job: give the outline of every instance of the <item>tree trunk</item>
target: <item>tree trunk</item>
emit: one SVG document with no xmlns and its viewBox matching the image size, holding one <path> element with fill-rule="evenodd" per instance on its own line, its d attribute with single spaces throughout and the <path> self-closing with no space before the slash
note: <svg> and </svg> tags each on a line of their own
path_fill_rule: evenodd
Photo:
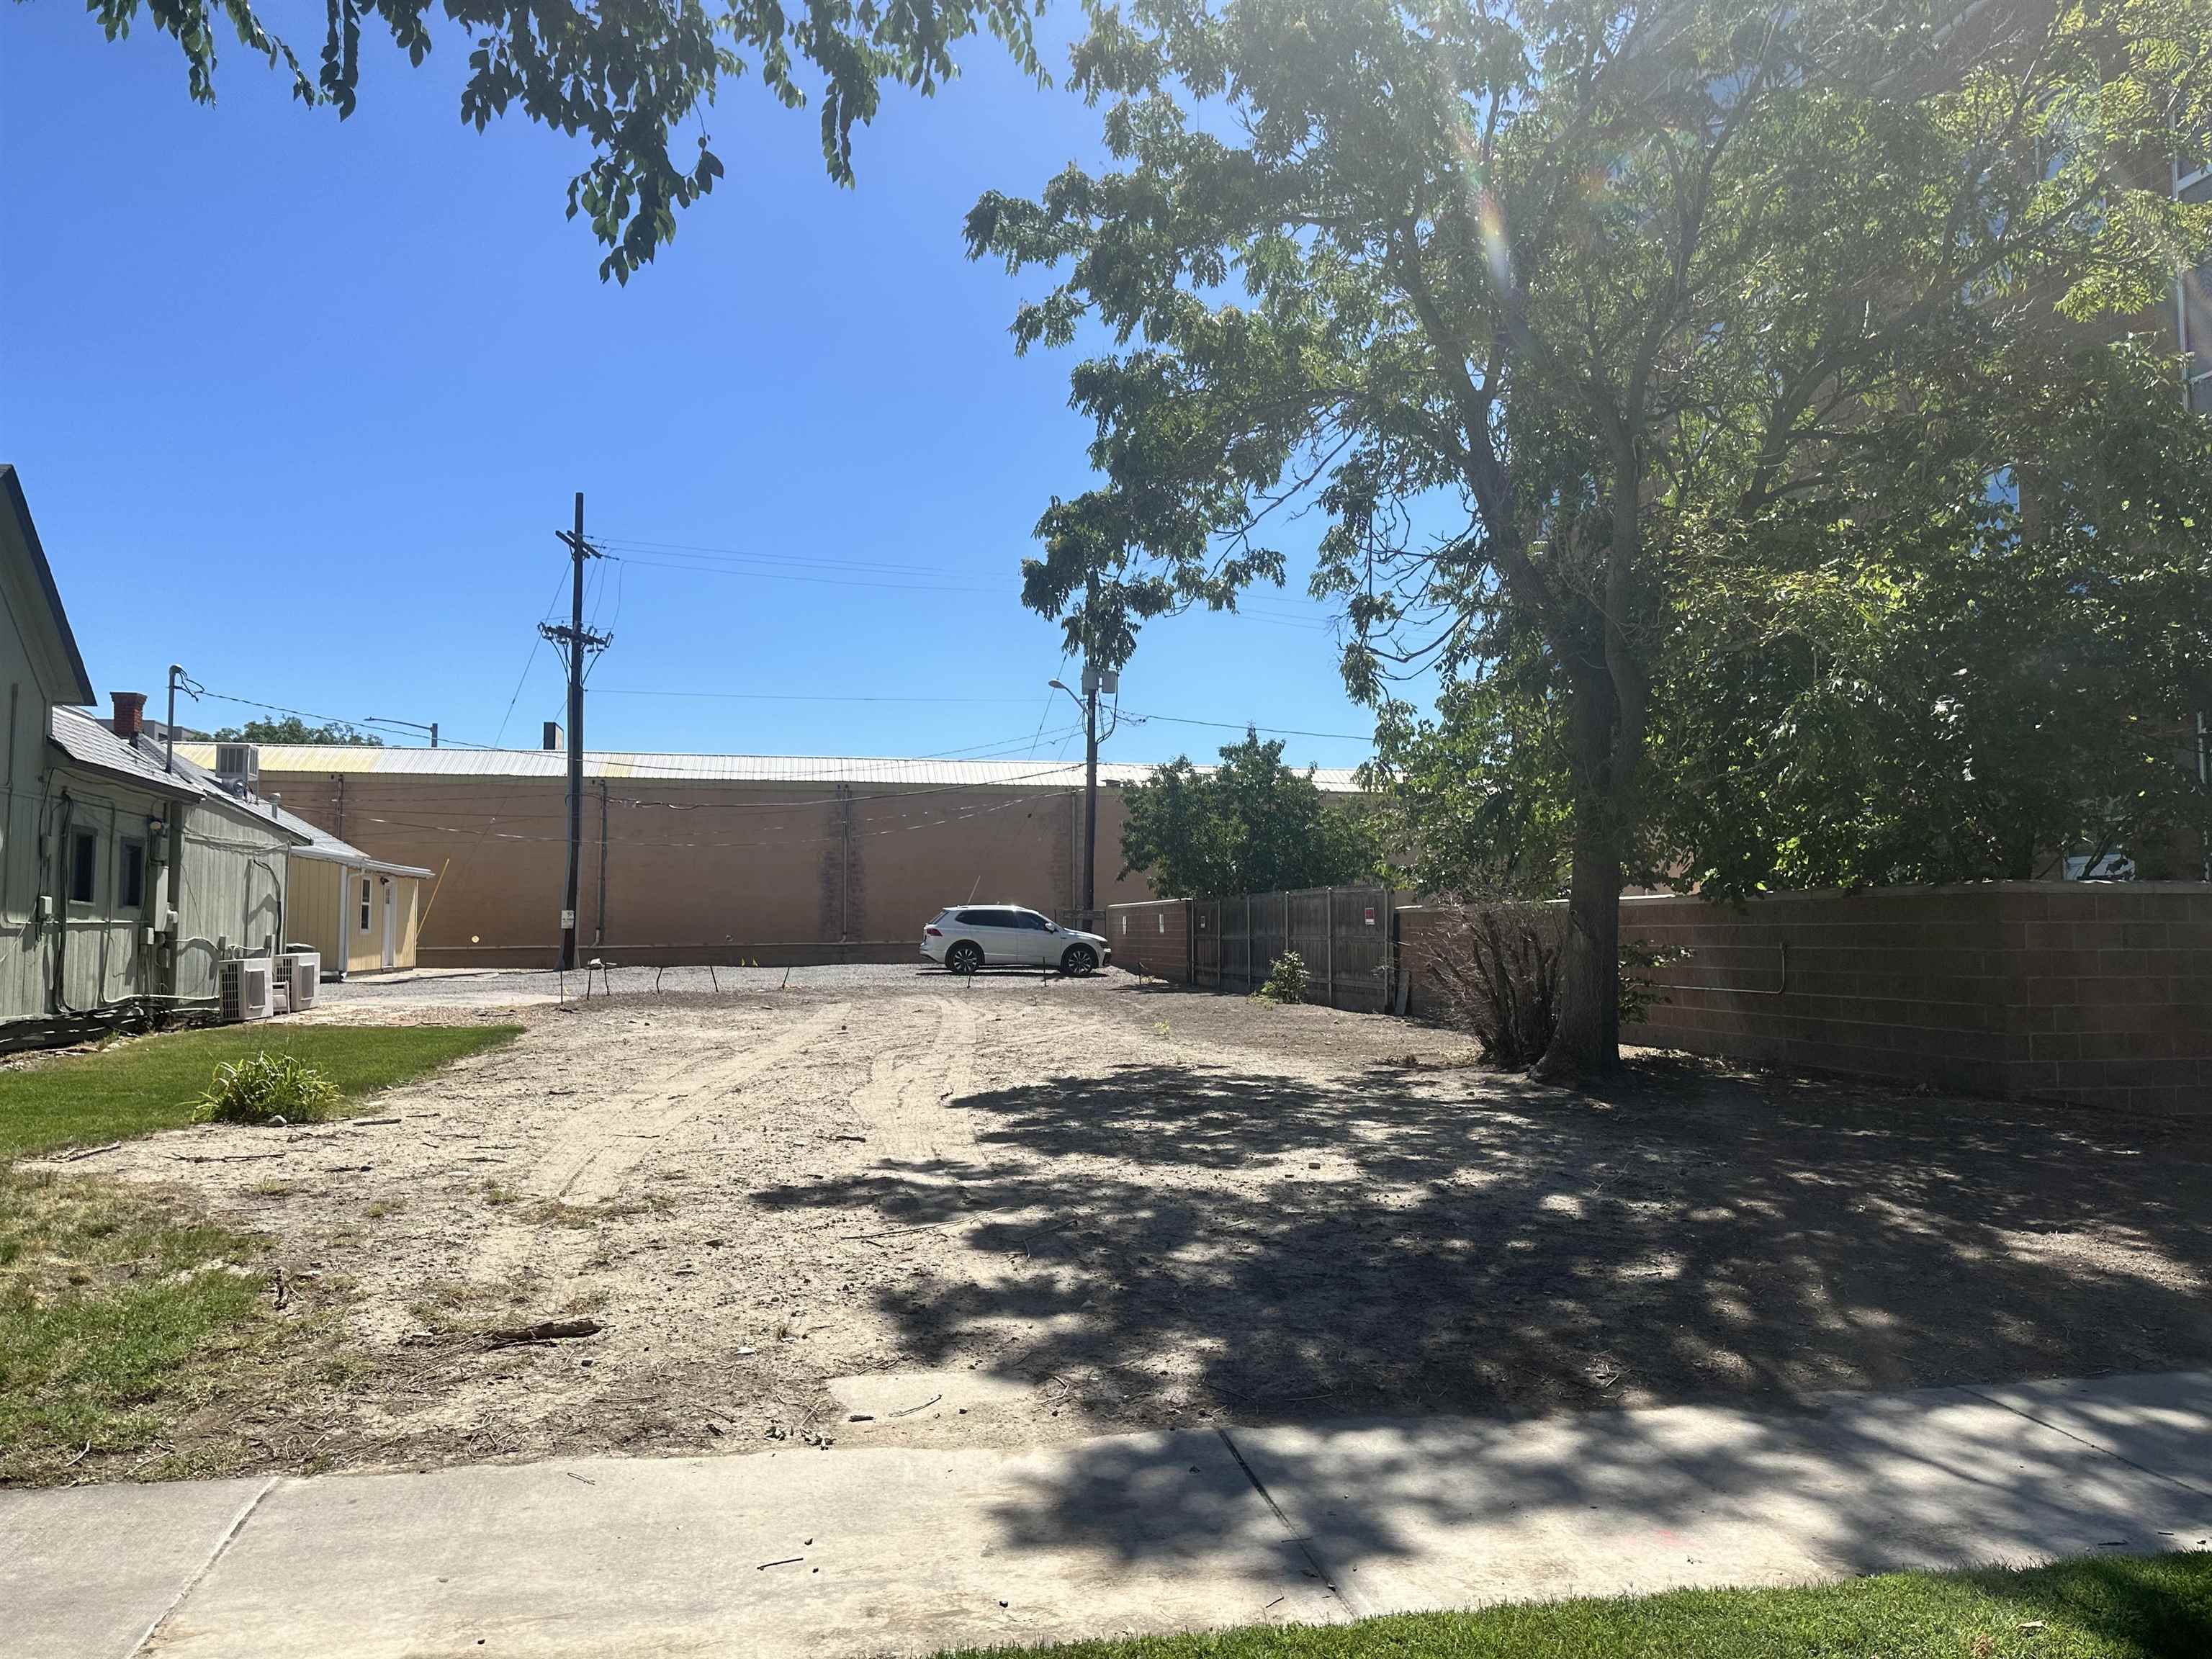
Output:
<svg viewBox="0 0 2212 1659">
<path fill-rule="evenodd" d="M 1540 1080 L 1570 1085 L 1613 1071 L 1619 1066 L 1619 904 L 1642 747 L 1641 693 L 1634 708 L 1625 707 L 1622 684 L 1593 651 L 1584 655 L 1581 672 L 1572 676 L 1567 736 L 1575 782 L 1568 924 L 1561 962 L 1558 1015 L 1551 1042 L 1531 1073 Z"/>
<path fill-rule="evenodd" d="M 1603 1074 L 1619 1065 L 1619 931 L 1623 863 L 1618 832 L 1597 811 L 1583 811 L 1573 848 L 1566 939 L 1561 959 L 1558 1014 L 1552 1041 L 1531 1073 L 1538 1080 L 1570 1084 Z"/>
</svg>

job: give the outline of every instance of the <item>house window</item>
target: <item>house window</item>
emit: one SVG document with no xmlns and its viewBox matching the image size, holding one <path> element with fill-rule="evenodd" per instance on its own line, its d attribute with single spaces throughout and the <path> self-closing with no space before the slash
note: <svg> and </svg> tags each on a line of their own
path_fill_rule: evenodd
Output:
<svg viewBox="0 0 2212 1659">
<path fill-rule="evenodd" d="M 372 886 L 368 878 L 364 877 L 361 882 L 359 930 L 366 934 L 371 928 L 371 918 Z"/>
<path fill-rule="evenodd" d="M 72 832 L 69 873 L 69 897 L 71 903 L 90 904 L 95 902 L 98 848 L 97 831 L 84 830 Z"/>
<path fill-rule="evenodd" d="M 142 909 L 144 902 L 145 846 L 141 841 L 125 840 L 120 847 L 118 908 L 126 912 Z"/>
</svg>

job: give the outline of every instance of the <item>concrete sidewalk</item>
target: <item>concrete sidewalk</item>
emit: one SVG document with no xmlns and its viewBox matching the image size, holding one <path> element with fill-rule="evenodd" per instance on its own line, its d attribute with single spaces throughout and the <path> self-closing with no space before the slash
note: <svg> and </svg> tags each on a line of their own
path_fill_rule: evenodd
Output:
<svg viewBox="0 0 2212 1659">
<path fill-rule="evenodd" d="M 862 1449 L 663 1460 L 586 1460 L 384 1474 L 0 1493 L 0 1654 L 6 1659 L 122 1659 L 137 1652 L 194 1659 L 338 1659 L 349 1656 L 861 1656 L 1264 1620 L 1327 1622 L 1379 1612 L 1499 1600 L 1817 1580 L 1891 1568 L 2025 1561 L 2072 1553 L 2212 1547 L 2212 1372 L 1821 1398 L 1799 1415 L 1698 1406 L 1509 1422 L 1431 1418 L 1116 1437 L 1020 1452 Z"/>
</svg>

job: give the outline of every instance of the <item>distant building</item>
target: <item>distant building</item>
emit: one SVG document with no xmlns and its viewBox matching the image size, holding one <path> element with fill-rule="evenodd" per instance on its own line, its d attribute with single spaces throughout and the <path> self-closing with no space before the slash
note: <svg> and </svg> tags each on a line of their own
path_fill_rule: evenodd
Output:
<svg viewBox="0 0 2212 1659">
<path fill-rule="evenodd" d="M 975 901 L 1013 902 L 1073 921 L 1085 856 L 1094 858 L 1099 906 L 1152 896 L 1143 877 L 1121 877 L 1122 790 L 1151 776 L 1151 766 L 1102 764 L 1097 849 L 1082 848 L 1084 769 L 1079 763 L 594 752 L 586 755 L 577 923 L 583 951 L 628 963 L 918 961 L 921 926 L 944 905 Z M 566 756 L 562 751 L 263 745 L 258 754 L 259 787 L 300 817 L 389 864 L 434 871 L 424 902 L 417 958 L 422 965 L 550 966 L 557 962 L 566 860 Z M 1330 793 L 1358 793 L 1352 772 L 1321 770 L 1316 781 Z M 212 746 L 181 744 L 178 752 L 212 763 Z"/>
<path fill-rule="evenodd" d="M 417 946 L 431 869 L 377 859 L 286 811 L 280 813 L 283 823 L 309 838 L 289 850 L 289 910 L 287 923 L 287 943 L 318 952 L 325 977 L 411 969 L 417 965 Z"/>
</svg>

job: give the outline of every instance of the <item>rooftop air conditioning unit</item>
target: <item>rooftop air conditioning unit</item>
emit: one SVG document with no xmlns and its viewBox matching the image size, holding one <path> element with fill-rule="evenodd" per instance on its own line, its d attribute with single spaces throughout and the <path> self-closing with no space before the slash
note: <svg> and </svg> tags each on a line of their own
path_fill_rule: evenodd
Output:
<svg viewBox="0 0 2212 1659">
<path fill-rule="evenodd" d="M 252 789 L 258 781 L 258 745 L 248 743 L 220 743 L 216 749 L 216 772 L 222 781 Z"/>
<path fill-rule="evenodd" d="M 284 958 L 289 968 L 288 1006 L 291 1012 L 295 1012 L 315 1006 L 320 978 L 320 959 L 319 951 L 296 951 Z"/>
<path fill-rule="evenodd" d="M 270 1018 L 273 1011 L 272 962 L 265 957 L 229 959 L 220 964 L 220 1018 L 226 1024 Z"/>
</svg>

